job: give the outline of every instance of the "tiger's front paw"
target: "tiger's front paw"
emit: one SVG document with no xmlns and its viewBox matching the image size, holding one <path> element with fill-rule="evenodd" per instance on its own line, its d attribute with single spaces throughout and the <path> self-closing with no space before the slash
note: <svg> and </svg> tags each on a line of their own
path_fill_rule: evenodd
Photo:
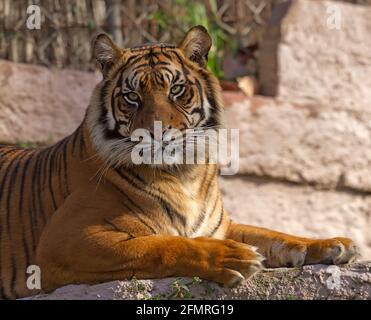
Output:
<svg viewBox="0 0 371 320">
<path fill-rule="evenodd" d="M 339 237 L 323 240 L 315 240 L 311 243 L 308 246 L 305 260 L 305 264 L 314 264 L 318 263 L 325 264 L 341 264 L 350 263 L 356 260 L 359 255 L 359 250 L 355 243 L 351 239 L 347 238 Z"/>
<path fill-rule="evenodd" d="M 201 276 L 206 279 L 223 284 L 229 287 L 237 285 L 242 281 L 249 278 L 254 274 L 263 268 L 262 262 L 265 258 L 257 252 L 255 247 L 242 243 L 231 240 L 220 240 L 205 238 L 197 238 L 194 240 L 202 242 L 203 247 L 207 250 L 207 254 L 206 258 L 202 264 L 205 264 L 205 271 Z"/>
<path fill-rule="evenodd" d="M 343 264 L 352 262 L 359 256 L 358 252 L 358 248 L 351 239 L 338 237 L 330 239 L 318 240 L 289 241 L 285 242 L 280 241 L 274 242 L 269 251 L 267 257 L 265 264 L 268 267 L 298 267 L 310 264 Z"/>
</svg>

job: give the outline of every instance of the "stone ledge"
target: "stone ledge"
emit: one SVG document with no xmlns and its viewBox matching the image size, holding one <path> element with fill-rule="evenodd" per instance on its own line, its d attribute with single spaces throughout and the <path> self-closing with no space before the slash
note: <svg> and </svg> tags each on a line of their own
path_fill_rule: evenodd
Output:
<svg viewBox="0 0 371 320">
<path fill-rule="evenodd" d="M 236 288 L 228 289 L 213 283 L 197 279 L 181 278 L 183 279 L 170 278 L 158 280 L 145 280 L 115 281 L 92 286 L 86 285 L 69 285 L 58 289 L 50 294 L 43 294 L 26 298 L 33 300 L 53 300 L 57 299 L 70 300 L 80 299 L 85 300 L 99 300 L 158 299 L 244 299 L 255 299 L 259 300 L 274 299 L 371 299 L 371 262 L 365 262 L 339 266 L 314 265 L 301 268 L 289 268 L 267 269 L 259 273 Z"/>
</svg>

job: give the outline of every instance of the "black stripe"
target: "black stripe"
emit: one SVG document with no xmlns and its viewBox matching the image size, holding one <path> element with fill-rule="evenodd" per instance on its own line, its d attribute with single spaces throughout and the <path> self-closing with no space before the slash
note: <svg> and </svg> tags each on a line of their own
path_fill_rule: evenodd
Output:
<svg viewBox="0 0 371 320">
<path fill-rule="evenodd" d="M 38 217 L 41 210 L 37 211 L 37 206 L 38 202 L 36 202 L 37 197 L 36 196 L 36 185 L 35 187 L 36 182 L 36 178 L 39 179 L 39 174 L 40 158 L 40 152 L 38 152 L 35 156 L 36 158 L 32 176 L 32 197 L 31 195 L 32 201 L 32 209 L 33 213 L 32 216 L 34 220 L 33 223 L 32 228 L 34 229 L 38 229 L 38 219 L 36 218 L 35 220 L 35 216 L 34 213 Z M 41 206 L 40 202 L 38 206 Z"/>
<path fill-rule="evenodd" d="M 161 49 L 160 48 L 162 54 L 171 61 L 172 59 L 171 55 L 166 52 L 162 46 Z"/>
<path fill-rule="evenodd" d="M 63 188 L 62 169 L 62 161 L 64 146 L 66 142 L 67 139 L 64 139 L 62 144 L 59 149 L 57 153 L 56 161 L 57 173 L 59 185 L 59 194 L 62 194 L 62 198 L 65 199 L 65 194 L 63 190 L 65 188 Z"/>
<path fill-rule="evenodd" d="M 8 170 L 11 174 L 10 179 L 8 183 L 7 194 L 6 206 L 5 215 L 7 228 L 8 228 L 9 236 L 10 238 L 10 221 L 9 217 L 10 213 L 10 200 L 14 192 L 11 188 L 14 185 L 17 178 L 17 175 L 19 167 L 21 160 L 29 153 L 26 151 L 24 151 L 12 162 L 15 166 Z M 7 179 L 7 177 L 6 176 L 3 181 L 4 184 Z M 3 188 L 0 189 L 4 190 Z"/>
<path fill-rule="evenodd" d="M 219 228 L 222 222 L 224 215 L 224 210 L 222 206 L 221 211 L 218 222 L 217 223 L 217 224 L 209 234 L 210 237 L 212 237 L 216 232 Z"/>
<path fill-rule="evenodd" d="M 37 186 L 36 195 L 37 200 L 36 202 L 39 206 L 39 210 L 36 212 L 40 213 L 40 217 L 42 218 L 42 226 L 44 226 L 46 222 L 46 215 L 44 209 L 44 203 L 41 198 L 41 196 L 43 188 L 42 177 L 45 177 L 46 172 L 43 170 L 44 166 L 44 161 L 48 154 L 48 149 L 44 149 L 38 156 L 39 159 L 37 167 L 36 178 L 36 188 Z"/>
<path fill-rule="evenodd" d="M 139 72 L 144 71 L 142 70 L 148 67 L 148 62 L 145 62 L 141 64 L 135 66 L 135 70 L 133 72 L 133 78 L 135 78 Z"/>
<path fill-rule="evenodd" d="M 4 156 L 14 152 L 20 151 L 20 149 L 14 149 L 10 150 L 2 155 L 4 157 L 6 157 Z M 0 162 L 0 170 L 7 161 L 5 158 Z M 4 171 L 5 173 L 7 172 L 5 171 Z"/>
<path fill-rule="evenodd" d="M 184 77 L 187 81 L 189 80 L 188 76 L 190 72 L 189 71 L 185 66 L 184 63 L 183 59 L 182 59 L 176 51 L 172 51 L 172 53 L 176 56 L 178 61 L 181 66 Z"/>
<path fill-rule="evenodd" d="M 66 139 L 66 142 L 63 147 L 63 163 L 64 177 L 64 181 L 65 189 L 64 198 L 65 198 L 70 194 L 68 180 L 68 171 L 67 154 L 67 150 L 68 144 Z"/>
<path fill-rule="evenodd" d="M 201 213 L 198 218 L 196 222 L 192 227 L 191 229 L 193 233 L 196 233 L 202 224 L 205 220 L 206 217 L 207 207 L 209 196 L 210 191 L 209 189 L 212 182 L 214 181 L 215 177 L 215 167 L 214 169 L 211 175 L 213 175 L 212 176 L 206 185 L 206 196 L 204 200 L 203 209 L 202 207 Z M 208 170 L 205 170 L 205 174 L 202 180 L 203 181 L 205 181 L 208 173 Z M 200 189 L 204 188 L 203 187 L 202 183 Z M 201 191 L 201 190 L 200 191 L 199 189 L 199 194 Z M 215 208 L 214 206 L 214 208 L 213 211 Z"/>
<path fill-rule="evenodd" d="M 10 160 L 6 167 L 4 167 L 4 175 L 2 178 L 0 190 L 4 190 L 4 186 L 8 176 L 11 171 L 9 170 L 12 165 L 15 162 Z M 0 242 L 3 246 L 4 240 L 3 242 L 3 237 L 5 224 L 3 220 L 4 216 L 0 214 L 0 220 L 1 218 L 0 227 Z M 2 278 L 1 285 L 1 296 L 6 298 L 10 298 L 12 297 L 8 295 L 4 292 L 5 287 L 3 279 L 3 275 L 1 271 L 1 280 Z M 3 193 L 0 193 L 0 203 L 4 199 L 6 195 L 5 192 L 1 192 Z M 1 256 L 0 265 L 1 267 L 2 263 L 5 259 L 5 257 Z M 11 293 L 12 295 L 12 291 L 11 289 Z"/>
<path fill-rule="evenodd" d="M 162 71 L 162 72 L 166 71 L 167 73 L 164 74 L 166 75 L 168 73 L 170 73 L 172 77 L 172 79 L 174 79 L 173 71 L 169 68 L 165 66 L 161 66 L 157 68 L 158 71 Z M 169 83 L 171 79 L 168 77 Z M 171 81 L 173 82 L 175 81 Z"/>
<path fill-rule="evenodd" d="M 15 151 L 17 151 L 20 149 L 12 148 L 8 150 L 7 151 L 0 154 L 1 158 L 4 158 L 5 161 L 6 154 L 7 155 Z"/>
<path fill-rule="evenodd" d="M 84 131 L 83 129 L 79 130 L 81 131 L 80 142 L 80 155 L 82 158 L 85 148 L 85 144 Z"/>
<path fill-rule="evenodd" d="M 105 103 L 105 97 L 108 93 L 108 88 L 111 84 L 112 82 L 108 80 L 104 83 L 104 84 L 100 92 L 99 100 L 100 110 L 99 121 L 104 127 L 104 137 L 106 140 L 110 140 L 121 139 L 122 135 L 117 131 L 117 125 L 114 130 L 110 130 L 107 126 L 107 116 L 108 110 Z M 113 95 L 112 94 L 111 101 L 111 105 L 112 103 L 112 99 Z"/>
<path fill-rule="evenodd" d="M 32 242 L 32 250 L 30 251 L 34 252 L 36 248 L 36 242 L 35 229 L 36 225 L 35 220 L 35 214 L 37 214 L 35 208 L 34 186 L 33 185 L 34 181 L 33 177 L 30 181 L 31 189 L 31 193 L 28 198 L 28 203 L 30 223 L 30 227 Z M 32 169 L 32 176 L 34 176 L 35 168 L 36 170 L 37 158 L 37 154 L 36 156 L 36 160 L 34 160 L 34 166 Z M 35 154 L 34 152 L 33 157 Z"/>
<path fill-rule="evenodd" d="M 220 125 L 219 118 L 222 107 L 222 106 L 218 105 L 216 99 L 214 95 L 214 89 L 211 84 L 211 82 L 209 78 L 210 77 L 205 70 L 201 70 L 201 75 L 206 84 L 206 97 L 210 105 L 211 109 L 210 115 L 209 118 L 206 123 L 205 126 L 213 126 Z"/>
<path fill-rule="evenodd" d="M 144 192 L 151 197 L 159 202 L 164 211 L 168 216 L 172 223 L 174 223 L 176 217 L 180 221 L 183 226 L 186 226 L 186 218 L 174 209 L 169 202 L 164 199 L 165 196 L 163 195 L 161 191 L 151 186 L 151 188 L 156 190 L 160 195 L 153 194 L 153 193 L 150 188 L 145 188 L 146 184 L 144 180 L 138 174 L 130 172 L 131 176 L 132 175 L 144 185 L 145 186 L 139 186 L 137 182 L 135 181 L 134 181 L 133 177 L 128 177 L 127 174 L 118 170 L 119 175 L 124 179 L 132 184 L 136 188 Z"/>
<path fill-rule="evenodd" d="M 62 147 L 65 142 L 66 142 L 67 138 L 61 139 L 58 143 L 53 146 L 54 162 L 53 160 L 54 166 L 54 170 L 55 174 L 58 178 L 57 177 L 57 182 L 59 185 L 59 193 L 62 193 L 62 176 L 61 172 L 62 170 L 61 153 Z"/>
<path fill-rule="evenodd" d="M 72 155 L 74 155 L 76 142 L 77 142 L 77 139 L 80 133 L 80 125 L 76 130 L 73 135 L 72 142 Z"/>
<path fill-rule="evenodd" d="M 176 83 L 180 78 L 180 71 L 179 70 L 175 70 L 175 75 L 173 79 L 173 82 Z"/>
<path fill-rule="evenodd" d="M 157 233 L 155 229 L 151 226 L 141 217 L 139 213 L 145 214 L 142 208 L 141 208 L 135 203 L 120 189 L 115 185 L 113 183 L 112 185 L 116 190 L 120 192 L 120 193 L 130 205 L 132 207 L 138 211 L 138 212 L 128 207 L 128 205 L 124 202 L 122 200 L 121 204 L 131 213 L 134 214 L 137 219 L 143 224 L 154 234 L 156 234 Z"/>
<path fill-rule="evenodd" d="M 193 110 L 192 110 L 191 114 L 198 112 L 200 113 L 200 120 L 205 118 L 204 101 L 202 87 L 200 82 L 196 78 L 196 86 L 199 93 L 201 104 L 200 108 L 196 108 Z"/>
<path fill-rule="evenodd" d="M 194 90 L 192 86 L 189 89 L 188 93 L 189 97 L 187 99 L 185 103 L 185 105 L 189 106 L 190 105 L 192 100 L 194 97 Z"/>
<path fill-rule="evenodd" d="M 172 64 L 164 61 L 158 61 L 156 64 L 156 70 L 158 68 L 159 71 L 159 65 L 160 67 L 163 66 L 167 66 Z"/>
<path fill-rule="evenodd" d="M 130 64 L 133 65 L 142 59 L 144 57 L 140 54 L 138 55 L 134 55 L 128 58 L 122 67 L 120 67 L 119 71 L 123 70 L 126 67 Z"/>
<path fill-rule="evenodd" d="M 47 183 L 48 174 L 47 176 L 48 170 L 48 162 L 51 150 L 52 150 L 51 147 L 49 147 L 45 149 L 43 154 L 45 155 L 42 158 L 41 168 L 42 172 L 42 188 L 44 192 L 46 181 Z"/>
<path fill-rule="evenodd" d="M 11 270 L 10 283 L 11 287 L 9 288 L 12 297 L 18 296 L 15 290 L 17 275 L 16 277 L 17 271 L 17 266 L 15 258 L 15 251 L 13 246 L 14 244 L 11 235 L 10 216 L 11 206 L 10 204 L 13 193 L 11 187 L 15 184 L 18 174 L 19 166 L 22 160 L 25 156 L 30 153 L 26 151 L 22 151 L 22 153 L 16 158 L 14 162 L 14 166 L 10 169 L 11 175 L 8 183 L 7 194 L 5 216 L 6 222 L 5 220 L 6 229 L 12 250 L 10 251 L 11 257 Z"/>
<path fill-rule="evenodd" d="M 48 167 L 49 169 L 47 173 L 48 175 L 48 189 L 51 196 L 53 208 L 53 212 L 54 211 L 58 208 L 57 207 L 54 190 L 53 189 L 53 179 L 54 161 L 55 153 L 56 147 L 52 148 L 48 155 Z"/>
<path fill-rule="evenodd" d="M 104 222 L 105 222 L 111 226 L 115 231 L 125 233 L 129 236 L 129 238 L 125 240 L 129 240 L 136 237 L 133 236 L 133 235 L 126 231 L 121 229 L 118 227 L 112 222 L 105 218 L 104 217 Z"/>
<path fill-rule="evenodd" d="M 163 75 L 159 72 L 155 72 L 154 74 L 156 82 L 157 80 L 157 85 L 160 86 L 164 87 L 165 83 Z"/>
<path fill-rule="evenodd" d="M 18 215 L 19 213 L 19 221 L 21 221 L 22 227 L 22 232 L 23 244 L 26 257 L 26 266 L 28 266 L 30 261 L 30 254 L 33 250 L 29 248 L 29 245 L 26 246 L 25 238 L 26 234 L 25 225 L 23 221 L 24 216 L 24 212 L 23 206 L 25 201 L 24 196 L 24 188 L 26 176 L 26 173 L 28 173 L 28 169 L 30 162 L 33 158 L 34 152 L 31 151 L 29 156 L 26 161 L 23 167 L 23 170 L 21 178 L 20 187 L 19 202 L 18 206 L 19 210 Z M 34 240 L 35 238 L 33 233 L 32 224 L 31 209 L 27 217 L 30 217 L 30 227 L 32 243 L 31 244 L 31 248 L 35 247 L 34 246 Z"/>
</svg>

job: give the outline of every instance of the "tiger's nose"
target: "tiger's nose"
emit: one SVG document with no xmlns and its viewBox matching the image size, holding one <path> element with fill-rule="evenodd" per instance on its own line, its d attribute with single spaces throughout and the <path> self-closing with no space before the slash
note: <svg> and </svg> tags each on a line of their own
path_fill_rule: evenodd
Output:
<svg viewBox="0 0 371 320">
<path fill-rule="evenodd" d="M 153 127 L 149 130 L 150 132 L 151 138 L 154 140 L 162 140 L 166 133 L 170 131 L 172 128 L 172 126 L 170 125 L 161 125 L 161 128 L 156 122 Z"/>
</svg>

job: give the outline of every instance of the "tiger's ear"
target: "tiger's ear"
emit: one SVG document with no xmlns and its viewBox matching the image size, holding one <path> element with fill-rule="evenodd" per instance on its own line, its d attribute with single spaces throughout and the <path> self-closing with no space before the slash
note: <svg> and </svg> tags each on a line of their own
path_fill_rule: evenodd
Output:
<svg viewBox="0 0 371 320">
<path fill-rule="evenodd" d="M 205 67 L 207 63 L 207 56 L 212 44 L 211 38 L 205 27 L 200 25 L 191 28 L 186 34 L 181 42 L 178 47 L 183 50 L 186 56 L 191 60 L 197 63 L 202 67 Z"/>
<path fill-rule="evenodd" d="M 99 65 L 102 71 L 103 75 L 105 75 L 113 64 L 117 61 L 122 54 L 122 52 L 115 44 L 107 34 L 103 33 L 98 33 L 93 39 L 92 44 L 93 52 L 93 56 Z"/>
</svg>

